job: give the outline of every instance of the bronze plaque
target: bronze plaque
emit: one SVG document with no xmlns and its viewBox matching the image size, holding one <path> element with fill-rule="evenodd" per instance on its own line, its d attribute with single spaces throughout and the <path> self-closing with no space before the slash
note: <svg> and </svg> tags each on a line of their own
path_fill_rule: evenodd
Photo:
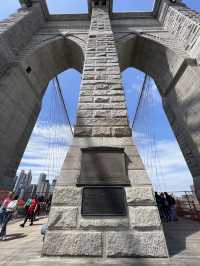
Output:
<svg viewBox="0 0 200 266">
<path fill-rule="evenodd" d="M 126 197 L 124 188 L 118 187 L 87 187 L 83 189 L 82 201 L 81 214 L 84 216 L 126 216 L 127 212 L 127 208 Z"/>
<path fill-rule="evenodd" d="M 126 166 L 126 160 L 125 156 L 124 149 L 120 148 L 94 147 L 96 148 L 90 148 L 82 149 L 82 153 L 81 166 L 80 176 L 77 183 L 78 186 L 88 185 L 118 185 L 122 186 L 126 185 L 130 185 L 130 182 L 128 178 Z"/>
</svg>

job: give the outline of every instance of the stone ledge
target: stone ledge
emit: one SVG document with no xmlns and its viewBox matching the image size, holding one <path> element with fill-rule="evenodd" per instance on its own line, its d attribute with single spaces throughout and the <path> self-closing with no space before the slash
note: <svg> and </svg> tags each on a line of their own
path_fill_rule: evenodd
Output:
<svg viewBox="0 0 200 266">
<path fill-rule="evenodd" d="M 140 232 L 106 232 L 106 238 L 107 256 L 110 257 L 167 257 L 168 253 L 167 249 L 164 235 L 162 231 Z"/>
<path fill-rule="evenodd" d="M 85 230 L 94 229 L 102 229 L 104 230 L 115 229 L 117 230 L 122 229 L 120 230 L 124 229 L 128 230 L 129 226 L 129 221 L 128 217 L 117 217 L 107 218 L 103 217 L 95 218 L 93 217 L 85 218 L 81 216 L 80 221 L 80 228 L 87 229 Z"/>
<path fill-rule="evenodd" d="M 87 232 L 79 231 L 73 232 L 53 231 L 55 232 L 48 231 L 45 240 L 42 252 L 43 255 L 52 256 L 95 256 L 97 257 L 102 256 L 103 245 L 102 242 L 102 233 L 98 232 Z"/>
</svg>

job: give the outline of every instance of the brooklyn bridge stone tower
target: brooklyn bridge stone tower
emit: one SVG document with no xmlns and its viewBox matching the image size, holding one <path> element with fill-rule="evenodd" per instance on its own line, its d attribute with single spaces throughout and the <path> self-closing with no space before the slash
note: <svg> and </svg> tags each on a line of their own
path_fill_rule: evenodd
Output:
<svg viewBox="0 0 200 266">
<path fill-rule="evenodd" d="M 56 185 L 52 206 L 48 223 L 49 228 L 45 240 L 42 253 L 49 256 L 130 257 L 166 257 L 168 253 L 163 232 L 153 194 L 151 184 L 132 138 L 132 133 L 128 123 L 126 107 L 120 73 L 129 66 L 136 67 L 154 78 L 162 97 L 163 106 L 194 179 L 195 189 L 199 192 L 200 164 L 200 118 L 199 114 L 200 86 L 199 60 L 200 56 L 200 16 L 179 1 L 156 0 L 153 12 L 143 13 L 112 13 L 112 0 L 88 0 L 89 13 L 80 15 L 50 15 L 45 0 L 24 0 L 19 11 L 6 20 L 0 23 L 0 173 L 0 187 L 8 187 L 20 161 L 41 107 L 41 101 L 48 83 L 54 76 L 67 69 L 73 67 L 82 73 L 81 89 L 74 138 L 69 150 Z"/>
</svg>

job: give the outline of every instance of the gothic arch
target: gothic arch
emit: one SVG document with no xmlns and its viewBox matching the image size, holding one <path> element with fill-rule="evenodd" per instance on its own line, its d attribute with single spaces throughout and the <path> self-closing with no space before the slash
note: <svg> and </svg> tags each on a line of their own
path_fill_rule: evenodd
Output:
<svg viewBox="0 0 200 266">
<path fill-rule="evenodd" d="M 118 39 L 119 52 L 119 56 L 121 71 L 129 67 L 134 67 L 148 74 L 154 79 L 156 83 L 162 98 L 163 106 L 175 135 L 191 172 L 193 177 L 196 190 L 199 192 L 200 160 L 200 140 L 199 135 L 200 129 L 198 115 L 199 111 L 200 93 L 200 69 L 195 58 L 190 58 L 189 54 L 183 50 L 184 48 L 177 44 L 175 38 L 168 34 L 165 38 L 161 38 L 146 34 L 133 34 L 119 40 Z M 173 39 L 167 42 L 170 37 Z"/>
<path fill-rule="evenodd" d="M 80 72 L 82 72 L 84 57 L 84 52 L 81 44 L 80 43 L 63 36 L 59 36 L 37 43 L 33 38 L 31 43 L 23 50 L 17 58 L 13 67 L 8 69 L 0 78 L 0 94 L 1 110 L 0 114 L 1 118 L 0 131 L 1 136 L 0 141 L 1 150 L 0 155 L 1 159 L 0 164 L 0 187 L 7 187 L 14 175 L 22 156 L 37 118 L 40 110 L 42 98 L 49 81 L 56 75 L 69 68 L 74 68 Z"/>
</svg>

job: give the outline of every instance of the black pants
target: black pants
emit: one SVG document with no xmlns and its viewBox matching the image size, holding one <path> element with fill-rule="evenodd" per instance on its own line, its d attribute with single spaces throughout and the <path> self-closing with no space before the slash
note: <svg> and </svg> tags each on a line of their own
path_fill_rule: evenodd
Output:
<svg viewBox="0 0 200 266">
<path fill-rule="evenodd" d="M 23 224 L 25 225 L 28 219 L 31 221 L 31 225 L 33 223 L 34 219 L 34 212 L 30 214 L 27 212 L 27 213 L 24 220 Z"/>
</svg>

